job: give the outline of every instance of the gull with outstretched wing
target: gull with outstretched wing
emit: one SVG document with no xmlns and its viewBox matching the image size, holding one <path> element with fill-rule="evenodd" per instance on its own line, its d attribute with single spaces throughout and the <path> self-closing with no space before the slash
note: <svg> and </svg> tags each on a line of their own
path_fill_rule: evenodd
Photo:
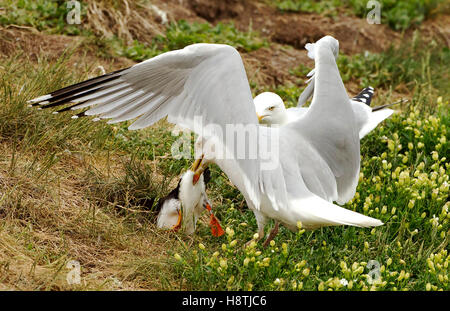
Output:
<svg viewBox="0 0 450 311">
<path fill-rule="evenodd" d="M 194 131 L 202 137 L 202 155 L 194 163 L 193 184 L 207 164 L 212 162 L 217 164 L 244 196 L 249 207 L 256 216 L 260 237 L 262 237 L 267 219 L 272 218 L 295 231 L 299 221 L 305 229 L 336 225 L 348 225 L 366 227 L 383 225 L 381 221 L 341 207 L 330 202 L 346 203 L 356 192 L 360 166 L 360 149 L 357 127 L 349 99 L 339 73 L 334 56 L 338 43 L 334 38 L 327 36 L 316 42 L 315 57 L 315 85 L 313 101 L 307 113 L 298 121 L 279 128 L 272 128 L 259 126 L 250 88 L 242 60 L 237 50 L 230 46 L 217 44 L 194 44 L 179 50 L 167 52 L 131 67 L 76 84 L 29 101 L 31 105 L 44 109 L 52 107 L 59 108 L 54 113 L 85 108 L 89 109 L 74 116 L 96 115 L 98 119 L 109 119 L 108 124 L 135 119 L 128 129 L 135 130 L 144 128 L 167 116 L 168 121 Z M 236 141 L 226 138 L 227 126 L 238 124 L 253 130 L 249 143 L 258 144 L 275 136 L 278 148 L 255 158 L 240 155 L 239 148 L 234 148 Z M 218 150 L 225 150 L 226 157 L 219 156 Z M 264 165 L 267 161 L 273 164 L 269 168 Z"/>
</svg>

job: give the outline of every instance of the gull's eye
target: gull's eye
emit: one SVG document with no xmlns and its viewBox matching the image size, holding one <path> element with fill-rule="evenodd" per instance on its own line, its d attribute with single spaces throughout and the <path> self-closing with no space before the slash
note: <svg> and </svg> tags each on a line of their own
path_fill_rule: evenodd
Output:
<svg viewBox="0 0 450 311">
<path fill-rule="evenodd" d="M 275 106 L 272 106 L 268 108 L 269 111 L 273 111 L 275 108 Z"/>
</svg>

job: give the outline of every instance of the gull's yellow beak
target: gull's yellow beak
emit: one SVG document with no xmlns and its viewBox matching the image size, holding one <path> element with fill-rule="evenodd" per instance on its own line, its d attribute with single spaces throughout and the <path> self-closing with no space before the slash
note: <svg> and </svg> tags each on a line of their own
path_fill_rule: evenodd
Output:
<svg viewBox="0 0 450 311">
<path fill-rule="evenodd" d="M 263 116 L 259 116 L 261 115 L 256 114 L 259 122 L 265 117 Z"/>
<path fill-rule="evenodd" d="M 195 185 L 198 181 L 201 175 L 206 168 L 207 166 L 203 160 L 203 155 L 201 159 L 196 159 L 192 165 L 190 169 L 190 170 L 194 172 L 193 181 L 193 185 Z"/>
</svg>

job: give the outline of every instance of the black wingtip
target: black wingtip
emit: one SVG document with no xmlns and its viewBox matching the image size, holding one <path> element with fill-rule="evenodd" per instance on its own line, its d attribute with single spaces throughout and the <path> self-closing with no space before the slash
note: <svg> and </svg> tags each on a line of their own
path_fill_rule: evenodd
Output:
<svg viewBox="0 0 450 311">
<path fill-rule="evenodd" d="M 364 103 L 369 106 L 370 106 L 372 98 L 374 94 L 374 90 L 373 87 L 369 87 L 371 86 L 364 88 L 359 94 L 352 98 L 352 100 Z"/>
<path fill-rule="evenodd" d="M 50 108 L 66 104 L 77 99 L 94 93 L 103 90 L 105 85 L 109 83 L 108 87 L 110 87 L 117 83 L 113 82 L 122 76 L 122 72 L 130 67 L 125 68 L 96 77 L 59 89 L 48 94 L 28 101 L 28 107 Z"/>
</svg>

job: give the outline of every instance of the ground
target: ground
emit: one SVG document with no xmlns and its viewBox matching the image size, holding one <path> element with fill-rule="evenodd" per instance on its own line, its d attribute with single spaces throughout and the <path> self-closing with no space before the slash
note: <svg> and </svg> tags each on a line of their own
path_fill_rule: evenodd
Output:
<svg viewBox="0 0 450 311">
<path fill-rule="evenodd" d="M 448 128 L 450 16 L 447 9 L 439 7 L 422 22 L 401 31 L 386 24 L 370 24 L 346 6 L 323 12 L 283 10 L 274 2 L 261 0 L 229 1 L 198 0 L 188 1 L 83 1 L 82 25 L 69 27 L 57 7 L 64 7 L 62 0 L 54 7 L 43 0 L 16 5 L 14 1 L 0 1 L 0 70 L 1 74 L 0 143 L 0 290 L 70 290 L 253 289 L 324 290 L 329 289 L 448 290 L 449 239 L 448 186 L 449 167 Z M 190 161 L 170 158 L 170 145 L 176 138 L 170 134 L 171 125 L 164 121 L 143 132 L 128 132 L 125 125 L 111 126 L 86 119 L 72 120 L 69 115 L 56 115 L 26 108 L 27 100 L 83 79 L 126 67 L 162 52 L 200 41 L 227 43 L 236 46 L 241 54 L 254 95 L 265 90 L 276 91 L 290 105 L 294 104 L 304 85 L 306 73 L 314 66 L 304 50 L 304 44 L 319 39 L 330 34 L 339 40 L 341 55 L 338 63 L 349 95 L 356 95 L 363 86 L 372 85 L 376 88 L 375 105 L 406 97 L 410 104 L 397 107 L 398 113 L 361 142 L 362 171 L 356 197 L 345 207 L 382 219 L 386 226 L 373 230 L 341 227 L 294 234 L 282 228 L 273 245 L 266 249 L 256 245 L 244 246 L 256 230 L 255 221 L 243 198 L 216 166 L 212 169 L 213 181 L 207 192 L 228 234 L 218 239 L 210 236 L 206 212 L 195 235 L 191 236 L 156 229 L 152 210 L 157 200 L 173 188 L 180 173 L 189 166 Z M 380 263 L 381 279 L 375 285 L 369 281 L 371 259 Z M 70 280 L 78 268 L 81 282 Z M 33 18 L 22 19 L 27 13 Z"/>
</svg>

